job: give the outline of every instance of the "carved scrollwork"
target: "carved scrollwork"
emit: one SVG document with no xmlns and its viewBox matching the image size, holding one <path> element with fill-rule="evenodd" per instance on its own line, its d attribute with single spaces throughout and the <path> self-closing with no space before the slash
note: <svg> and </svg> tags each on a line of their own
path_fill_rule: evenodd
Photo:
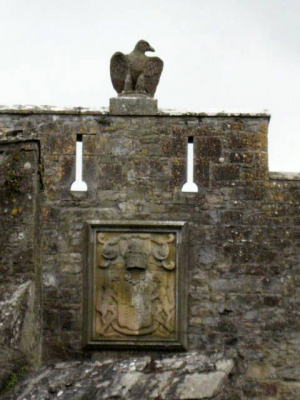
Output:
<svg viewBox="0 0 300 400">
<path fill-rule="evenodd" d="M 128 268 L 137 268 L 146 269 L 147 260 L 150 254 L 167 270 L 173 270 L 175 267 L 175 261 L 167 261 L 170 253 L 169 244 L 173 242 L 175 238 L 174 234 L 169 234 L 167 238 L 163 236 L 152 237 L 148 234 L 136 234 L 134 235 L 124 234 L 117 237 L 110 238 L 105 240 L 103 233 L 98 233 L 97 236 L 98 241 L 102 246 L 102 260 L 98 267 L 107 268 L 113 260 L 116 260 L 119 256 L 122 257 Z"/>
<path fill-rule="evenodd" d="M 175 238 L 174 234 L 169 234 L 167 239 L 162 237 L 155 238 L 151 238 L 152 244 L 152 253 L 154 257 L 158 260 L 162 262 L 162 266 L 166 269 L 169 270 L 173 270 L 175 267 L 175 262 L 173 261 L 166 261 L 169 256 L 170 251 L 169 244 L 173 242 L 174 242 Z"/>
<path fill-rule="evenodd" d="M 97 236 L 98 242 L 103 245 L 102 250 L 102 261 L 100 265 L 99 266 L 103 268 L 107 268 L 110 264 L 110 262 L 118 257 L 119 253 L 118 244 L 120 240 L 121 239 L 117 237 L 115 238 L 111 238 L 107 240 L 102 239 L 104 238 L 104 237 L 103 233 L 98 233 Z"/>
</svg>

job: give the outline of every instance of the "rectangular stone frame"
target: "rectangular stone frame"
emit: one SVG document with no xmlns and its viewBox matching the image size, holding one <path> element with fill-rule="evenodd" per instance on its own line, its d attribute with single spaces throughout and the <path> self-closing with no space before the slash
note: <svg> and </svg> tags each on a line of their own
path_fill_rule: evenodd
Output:
<svg viewBox="0 0 300 400">
<path fill-rule="evenodd" d="M 154 350 L 185 350 L 187 347 L 187 308 L 188 304 L 187 289 L 188 279 L 187 256 L 187 222 L 179 221 L 112 221 L 93 220 L 86 222 L 87 232 L 86 236 L 87 240 L 84 271 L 83 300 L 83 345 L 85 349 L 100 350 L 114 349 L 135 350 L 141 349 Z M 176 233 L 176 262 L 177 266 L 176 279 L 176 306 L 175 339 L 160 339 L 152 340 L 146 339 L 132 340 L 128 338 L 124 339 L 105 339 L 97 340 L 93 338 L 93 324 L 94 294 L 94 268 L 96 249 L 96 234 L 97 230 L 106 231 L 122 232 L 161 233 Z"/>
</svg>

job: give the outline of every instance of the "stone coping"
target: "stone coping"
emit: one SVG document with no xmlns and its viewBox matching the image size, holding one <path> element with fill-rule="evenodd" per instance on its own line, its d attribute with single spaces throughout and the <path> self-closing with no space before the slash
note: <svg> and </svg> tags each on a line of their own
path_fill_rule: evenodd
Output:
<svg viewBox="0 0 300 400">
<path fill-rule="evenodd" d="M 90 108 L 78 107 L 68 108 L 52 106 L 16 105 L 10 106 L 4 105 L 0 106 L 0 114 L 23 114 L 27 115 L 34 114 L 69 115 L 109 115 L 109 107 Z M 269 111 L 265 110 L 261 111 L 241 110 L 216 110 L 214 109 L 189 111 L 185 110 L 159 109 L 158 113 L 151 116 L 183 116 L 216 117 L 264 117 L 270 119 L 271 115 Z"/>
<path fill-rule="evenodd" d="M 296 172 L 269 172 L 269 176 L 270 180 L 277 180 L 294 181 L 300 181 L 300 173 Z"/>
</svg>

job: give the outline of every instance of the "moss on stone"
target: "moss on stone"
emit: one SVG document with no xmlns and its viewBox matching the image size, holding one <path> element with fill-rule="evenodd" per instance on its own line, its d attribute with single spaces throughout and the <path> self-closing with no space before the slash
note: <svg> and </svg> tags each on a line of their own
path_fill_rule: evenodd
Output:
<svg viewBox="0 0 300 400">
<path fill-rule="evenodd" d="M 5 385 L 5 390 L 9 390 L 15 387 L 18 382 L 22 379 L 28 370 L 28 366 L 24 366 L 22 367 L 16 371 L 11 373 Z"/>
</svg>

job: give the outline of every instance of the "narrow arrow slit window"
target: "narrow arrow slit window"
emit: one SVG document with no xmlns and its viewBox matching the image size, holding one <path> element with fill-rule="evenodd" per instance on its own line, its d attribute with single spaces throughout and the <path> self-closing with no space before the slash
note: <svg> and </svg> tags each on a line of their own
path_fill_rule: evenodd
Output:
<svg viewBox="0 0 300 400">
<path fill-rule="evenodd" d="M 83 135 L 81 134 L 77 134 L 76 139 L 76 171 L 75 180 L 72 185 L 71 187 L 71 191 L 87 191 L 87 184 L 82 180 L 83 162 Z"/>
<path fill-rule="evenodd" d="M 198 188 L 196 184 L 194 182 L 194 137 L 190 136 L 189 138 L 188 136 L 187 151 L 187 182 L 183 185 L 182 190 L 182 192 L 198 192 Z"/>
</svg>

